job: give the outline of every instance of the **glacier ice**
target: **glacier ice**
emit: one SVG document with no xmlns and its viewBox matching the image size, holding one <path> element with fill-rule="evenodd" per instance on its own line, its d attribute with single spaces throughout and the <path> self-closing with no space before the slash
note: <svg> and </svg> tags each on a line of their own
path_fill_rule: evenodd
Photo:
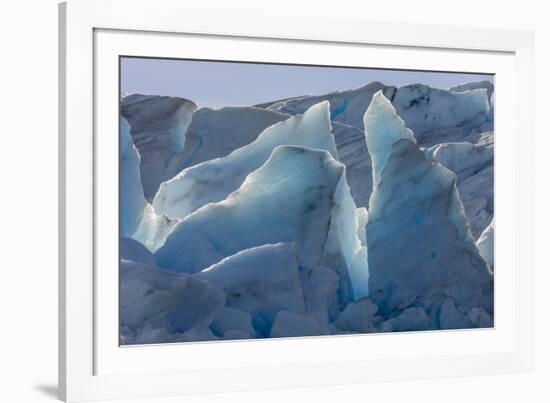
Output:
<svg viewBox="0 0 550 403">
<path fill-rule="evenodd" d="M 494 218 L 489 225 L 481 234 L 476 244 L 478 248 L 480 254 L 490 267 L 494 270 L 494 227 L 495 229 Z"/>
<path fill-rule="evenodd" d="M 464 313 L 460 312 L 454 303 L 451 299 L 447 299 L 441 306 L 439 315 L 439 319 L 440 327 L 444 329 L 455 329 L 468 328 L 473 327 L 472 323 Z"/>
<path fill-rule="evenodd" d="M 376 315 L 378 311 L 378 307 L 370 299 L 365 297 L 357 301 L 353 301 L 349 303 L 336 319 L 334 323 L 337 328 L 344 332 L 366 332 L 373 331 L 377 319 Z"/>
<path fill-rule="evenodd" d="M 194 102 L 176 98 L 133 95 L 122 100 L 121 137 L 121 336 L 123 344 L 218 340 L 479 327 L 493 327 L 493 159 L 492 83 L 478 82 L 441 90 L 419 85 L 395 87 L 372 83 L 360 88 L 316 96 L 297 97 L 254 106 L 195 109 Z"/>
<path fill-rule="evenodd" d="M 367 146 L 372 160 L 372 168 L 373 184 L 374 188 L 378 187 L 380 183 L 382 174 L 389 159 L 392 152 L 392 145 L 400 140 L 407 140 L 416 145 L 416 140 L 412 131 L 406 127 L 404 122 L 396 113 L 390 102 L 379 91 L 374 97 L 365 115 L 364 122 Z"/>
<path fill-rule="evenodd" d="M 218 109 L 202 108 L 194 112 L 191 123 L 186 133 L 185 149 L 174 159 L 173 165 L 177 166 L 177 173 L 182 170 L 199 164 L 203 162 L 226 156 L 232 152 L 254 141 L 263 130 L 290 117 L 288 115 L 260 108 L 240 106 L 231 106 Z"/>
<path fill-rule="evenodd" d="M 364 117 L 367 141 L 373 162 L 374 188 L 369 204 L 369 218 L 366 228 L 369 269 L 369 295 L 384 314 L 417 303 L 423 299 L 427 305 L 435 295 L 449 296 L 456 304 L 469 308 L 480 306 L 492 310 L 492 275 L 487 265 L 480 256 L 475 245 L 455 184 L 456 176 L 437 162 L 428 158 L 418 148 L 410 131 L 396 113 L 391 103 L 380 92 L 375 95 Z"/>
<path fill-rule="evenodd" d="M 336 159 L 338 155 L 331 131 L 331 126 L 328 114 L 328 103 L 324 102 L 313 106 L 305 114 L 292 117 L 285 121 L 276 124 L 264 130 L 255 141 L 234 151 L 226 157 L 211 160 L 186 169 L 170 180 L 162 184 L 152 203 L 156 211 L 169 217 L 183 219 L 189 214 L 208 203 L 224 200 L 230 193 L 238 189 L 248 174 L 260 167 L 270 156 L 274 148 L 280 145 L 293 145 L 328 150 Z"/>
<path fill-rule="evenodd" d="M 333 269 L 319 265 L 315 266 L 309 266 L 300 261 L 300 276 L 304 298 L 306 314 L 316 320 L 319 325 L 323 330 L 323 334 L 329 332 L 330 323 L 337 317 L 343 304 L 346 302 L 349 296 L 342 291 L 340 294 L 344 301 L 340 300 L 339 292 L 340 284 L 340 278 Z"/>
<path fill-rule="evenodd" d="M 253 326 L 250 313 L 237 309 L 225 306 L 217 315 L 210 327 L 214 334 L 223 338 L 253 338 L 256 336 L 256 332 Z M 231 336 L 236 331 L 239 337 Z"/>
<path fill-rule="evenodd" d="M 330 117 L 332 121 L 355 127 L 361 129 L 363 126 L 362 120 L 364 112 L 369 104 L 373 94 L 381 90 L 389 97 L 391 98 L 396 91 L 396 87 L 386 85 L 376 81 L 367 84 L 359 88 L 341 91 L 337 91 L 322 95 L 297 97 L 272 103 L 262 104 L 257 106 L 269 109 L 275 111 L 292 115 L 304 113 L 307 109 L 313 105 L 323 101 L 330 101 Z"/>
<path fill-rule="evenodd" d="M 469 82 L 457 85 L 449 88 L 449 91 L 454 92 L 464 92 L 473 90 L 478 89 L 485 89 L 487 92 L 487 96 L 490 101 L 493 95 L 494 89 L 494 85 L 490 81 L 484 80 L 483 81 Z"/>
<path fill-rule="evenodd" d="M 487 146 L 465 142 L 456 143 L 452 142 L 435 145 L 426 151 L 426 155 L 435 160 L 453 172 L 457 175 L 457 182 L 461 182 L 464 179 L 473 175 L 493 163 L 493 144 Z"/>
<path fill-rule="evenodd" d="M 165 244 L 154 254 L 160 266 L 170 270 L 192 273 L 202 270 L 224 258 L 243 250 L 262 245 L 283 242 L 296 242 L 301 260 L 309 268 L 325 262 L 340 275 L 340 295 L 342 299 L 366 294 L 365 284 L 368 273 L 366 251 L 357 236 L 358 226 L 355 206 L 346 183 L 344 166 L 334 159 L 329 152 L 292 146 L 278 146 L 266 163 L 247 177 L 239 189 L 220 202 L 207 204 L 178 223 L 168 237 Z M 362 288 L 352 289 L 350 280 L 358 280 Z"/>
<path fill-rule="evenodd" d="M 477 238 L 481 233 L 490 223 L 493 218 L 494 210 L 494 169 L 493 165 L 489 165 L 473 175 L 463 180 L 458 186 L 459 193 L 465 209 L 466 215 L 468 216 L 472 233 Z"/>
<path fill-rule="evenodd" d="M 187 129 L 191 122 L 193 113 L 196 108 L 195 103 L 189 100 L 175 97 L 132 94 L 123 98 L 121 102 L 121 115 L 127 120 L 131 127 L 131 134 L 136 147 L 142 157 L 140 166 L 141 180 L 143 184 L 145 198 L 150 201 L 155 194 L 160 184 L 174 175 L 174 166 L 171 162 L 175 155 L 182 152 L 184 148 Z"/>
<path fill-rule="evenodd" d="M 366 143 L 364 131 L 351 126 L 333 122 L 332 125 L 332 132 L 334 136 L 339 156 L 339 160 L 346 166 L 346 177 L 353 199 L 358 207 L 366 207 L 372 190 L 372 164 Z"/>
<path fill-rule="evenodd" d="M 426 150 L 426 155 L 434 159 L 457 175 L 457 186 L 465 211 L 470 223 L 473 238 L 478 238 L 481 232 L 493 218 L 493 163 L 494 155 L 492 135 L 481 136 L 481 142 L 474 144 L 466 142 L 454 143 L 447 143 L 436 145 Z"/>
<path fill-rule="evenodd" d="M 263 336 L 268 336 L 274 319 L 278 311 L 283 309 L 299 313 L 305 313 L 304 299 L 300 279 L 296 246 L 291 243 L 280 243 L 272 245 L 264 245 L 242 251 L 221 261 L 198 273 L 194 277 L 214 286 L 223 291 L 226 296 L 226 306 L 235 309 L 247 312 L 251 315 L 254 326 Z"/>
<path fill-rule="evenodd" d="M 414 331 L 425 330 L 433 328 L 432 321 L 426 312 L 422 307 L 409 307 L 400 314 L 381 323 L 379 327 L 381 331 L 386 332 Z"/>
<path fill-rule="evenodd" d="M 290 115 L 256 107 L 232 106 L 219 109 L 203 108 L 196 111 L 193 115 L 192 121 L 186 133 L 186 141 L 184 150 L 170 160 L 169 170 L 175 174 L 182 170 L 199 164 L 203 162 L 226 156 L 232 152 L 254 141 L 263 130 L 277 123 L 288 119 Z M 370 177 L 371 163 L 365 142 L 364 131 L 355 127 L 332 121 L 332 132 L 334 136 L 340 161 L 346 165 L 348 183 L 357 206 L 367 206 L 372 187 L 370 180 L 365 181 L 365 177 Z"/>
<path fill-rule="evenodd" d="M 397 112 L 409 128 L 414 131 L 416 137 L 420 143 L 424 144 L 429 139 L 423 139 L 428 135 L 441 130 L 454 128 L 459 129 L 465 136 L 472 129 L 488 121 L 490 110 L 489 98 L 485 89 L 478 89 L 462 92 L 453 92 L 432 88 L 425 85 L 416 84 L 400 87 L 397 91 L 392 101 Z"/>
<path fill-rule="evenodd" d="M 484 127 L 486 131 L 492 131 L 492 84 L 483 82 L 467 84 L 447 90 L 438 89 L 419 84 L 408 85 L 400 87 L 388 86 L 378 82 L 373 82 L 356 89 L 333 92 L 321 95 L 296 97 L 263 104 L 256 106 L 292 115 L 300 113 L 316 102 L 327 100 L 331 103 L 331 120 L 361 129 L 363 128 L 363 114 L 370 104 L 373 94 L 381 90 L 385 97 L 391 101 L 400 117 L 404 120 L 406 124 L 415 134 L 420 145 L 429 145 L 452 141 L 461 141 L 470 134 L 471 130 Z M 353 190 L 354 185 L 349 182 Z"/>
<path fill-rule="evenodd" d="M 124 207 L 120 209 L 120 219 L 121 235 L 124 237 L 132 237 L 140 225 L 147 202 L 143 194 L 143 190 L 140 177 L 140 172 L 139 168 L 140 162 L 140 156 L 134 145 L 130 132 L 130 126 L 124 118 L 120 118 L 120 205 Z"/>
<path fill-rule="evenodd" d="M 120 122 L 120 205 L 125 207 L 120 209 L 120 225 L 122 237 L 135 239 L 145 245 L 149 250 L 154 251 L 162 244 L 177 220 L 171 220 L 165 216 L 157 214 L 145 198 L 139 172 L 140 156 L 133 142 L 130 132 L 130 127 L 125 119 L 121 117 Z"/>
<path fill-rule="evenodd" d="M 140 263 L 146 264 L 152 266 L 156 266 L 156 262 L 153 255 L 144 245 L 137 241 L 131 238 L 126 238 L 122 237 L 119 244 L 120 248 L 120 258 L 124 260 Z"/>
<path fill-rule="evenodd" d="M 225 303 L 225 295 L 215 287 L 188 275 L 163 271 L 153 266 L 122 260 L 120 270 L 120 313 L 121 327 L 127 330 L 122 343 L 127 344 L 158 342 L 168 342 L 198 340 L 212 337 L 209 327 L 212 322 Z"/>
<path fill-rule="evenodd" d="M 160 266 L 172 270 L 192 273 L 202 270 L 224 258 L 242 250 L 257 246 L 282 242 L 298 242 L 303 258 L 308 262 L 315 264 L 322 249 L 330 222 L 330 213 L 333 205 L 332 198 L 343 171 L 343 166 L 331 157 L 328 152 L 291 146 L 278 146 L 264 165 L 249 175 L 238 189 L 220 202 L 208 204 L 188 216 L 176 225 L 165 243 L 155 254 Z"/>
</svg>

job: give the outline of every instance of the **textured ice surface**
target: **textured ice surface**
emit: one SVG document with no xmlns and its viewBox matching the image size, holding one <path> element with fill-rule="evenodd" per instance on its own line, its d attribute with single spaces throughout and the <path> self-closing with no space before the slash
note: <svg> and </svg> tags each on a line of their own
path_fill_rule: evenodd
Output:
<svg viewBox="0 0 550 403">
<path fill-rule="evenodd" d="M 172 177 L 176 168 L 171 162 L 174 156 L 183 151 L 184 147 L 187 128 L 191 122 L 192 116 L 196 106 L 193 102 L 182 98 L 133 94 L 122 98 L 121 113 L 131 126 L 131 133 L 135 144 L 141 156 L 141 180 L 143 184 L 146 200 L 152 200 L 160 183 Z"/>
<path fill-rule="evenodd" d="M 480 137 L 480 143 L 474 144 L 464 142 L 458 143 L 446 143 L 434 146 L 426 151 L 426 155 L 434 159 L 452 171 L 457 175 L 457 186 L 465 211 L 470 223 L 472 234 L 476 240 L 482 231 L 492 219 L 494 210 L 493 171 L 494 150 L 493 150 L 492 134 Z"/>
<path fill-rule="evenodd" d="M 130 127 L 128 123 L 125 119 L 121 118 L 120 121 L 120 205 L 124 207 L 120 209 L 120 221 L 121 235 L 124 237 L 132 237 L 139 226 L 143 216 L 143 212 L 147 203 L 144 196 L 140 176 L 139 165 L 140 167 L 140 157 L 138 152 L 134 146 L 130 132 Z"/>
<path fill-rule="evenodd" d="M 304 297 L 306 311 L 307 315 L 315 319 L 323 330 L 323 334 L 329 332 L 329 326 L 339 313 L 342 305 L 346 304 L 349 296 L 343 295 L 343 301 L 341 301 L 338 292 L 340 283 L 345 284 L 344 279 L 340 280 L 340 278 L 333 269 L 322 266 L 308 266 L 300 261 L 300 275 Z"/>
<path fill-rule="evenodd" d="M 340 161 L 346 166 L 346 175 L 353 199 L 358 207 L 366 207 L 372 190 L 372 164 L 366 143 L 364 131 L 351 126 L 337 123 L 333 123 L 332 130 L 335 139 Z"/>
<path fill-rule="evenodd" d="M 258 105 L 260 107 L 289 114 L 302 113 L 309 106 L 322 100 L 328 100 L 331 104 L 331 120 L 353 126 L 359 129 L 363 129 L 363 114 L 368 107 L 374 93 L 381 90 L 386 97 L 392 102 L 395 108 L 408 127 L 414 132 L 420 145 L 430 145 L 452 141 L 462 141 L 474 129 L 485 126 L 483 131 L 492 131 L 492 107 L 490 101 L 492 97 L 492 87 L 483 82 L 465 84 L 460 92 L 456 87 L 450 90 L 438 89 L 423 85 L 417 84 L 400 87 L 387 86 L 378 82 L 373 82 L 359 88 L 345 91 L 338 91 L 322 95 L 297 97 L 289 99 Z M 353 190 L 354 185 L 349 182 Z"/>
<path fill-rule="evenodd" d="M 490 110 L 489 100 L 486 89 L 479 89 L 463 92 L 453 92 L 436 89 L 424 85 L 416 84 L 399 88 L 392 102 L 399 115 L 405 122 L 407 126 L 414 131 L 416 137 L 422 145 L 431 140 L 428 136 L 432 136 L 443 129 L 448 130 L 452 128 L 460 129 L 463 135 L 467 135 L 471 129 L 488 121 Z"/>
<path fill-rule="evenodd" d="M 186 133 L 185 149 L 173 160 L 179 171 L 206 161 L 221 157 L 225 157 L 235 150 L 253 142 L 264 129 L 289 118 L 289 115 L 254 107 L 226 107 L 219 109 L 202 108 L 196 111 L 193 115 L 191 123 Z"/>
<path fill-rule="evenodd" d="M 170 180 L 162 184 L 153 202 L 156 211 L 169 217 L 183 219 L 189 214 L 208 203 L 221 201 L 242 184 L 246 176 L 261 166 L 270 156 L 274 148 L 280 145 L 294 145 L 328 150 L 336 159 L 338 155 L 331 131 L 328 108 L 328 103 L 324 102 L 311 107 L 304 115 L 294 116 L 283 122 L 278 123 L 264 130 L 255 141 L 233 152 L 226 157 L 214 159 L 186 169 Z"/>
<path fill-rule="evenodd" d="M 364 112 L 368 106 L 373 95 L 377 91 L 382 90 L 387 96 L 391 98 L 396 90 L 396 87 L 390 86 L 386 86 L 379 82 L 372 82 L 359 88 L 341 91 L 337 91 L 322 95 L 298 97 L 257 106 L 262 107 L 275 111 L 293 115 L 304 113 L 309 107 L 322 101 L 330 101 L 330 112 L 331 120 L 358 128 L 362 130 L 363 124 L 362 120 Z"/>
<path fill-rule="evenodd" d="M 480 254 L 489 265 L 494 269 L 494 232 L 495 224 L 493 219 L 487 228 L 483 231 L 476 244 L 479 250 Z"/>
<path fill-rule="evenodd" d="M 447 168 L 454 172 L 457 176 L 457 181 L 460 182 L 464 179 L 475 174 L 484 168 L 493 164 L 493 145 L 480 145 L 463 142 L 458 143 L 447 143 L 436 145 L 427 150 L 426 155 L 434 159 Z"/>
<path fill-rule="evenodd" d="M 377 93 L 365 115 L 367 143 L 374 162 L 375 188 L 370 199 L 366 238 L 368 247 L 369 273 L 369 295 L 385 314 L 424 299 L 425 305 L 435 295 L 448 295 L 457 304 L 468 308 L 480 306 L 492 308 L 492 275 L 487 265 L 480 256 L 475 245 L 455 184 L 456 176 L 438 163 L 428 158 L 419 150 L 403 122 L 396 114 L 392 105 L 381 93 Z"/>
<path fill-rule="evenodd" d="M 123 101 L 123 112 L 134 111 L 132 128 L 121 119 L 121 225 L 124 237 L 121 241 L 121 332 L 123 344 L 281 337 L 388 331 L 409 331 L 493 326 L 491 258 L 493 249 L 493 147 L 491 85 L 472 83 L 445 91 L 417 85 L 396 88 L 373 83 L 358 89 L 310 97 L 300 97 L 252 107 L 205 108 L 194 112 L 190 127 L 186 127 L 194 104 L 187 104 L 188 111 L 177 110 L 183 100 L 160 97 L 134 96 L 134 102 Z M 144 195 L 141 179 L 169 180 L 181 170 L 194 173 L 172 194 L 168 208 L 180 209 L 179 190 L 186 188 L 182 209 L 174 220 L 157 213 Z M 162 165 L 154 153 L 162 153 Z"/>
<path fill-rule="evenodd" d="M 243 250 L 262 245 L 283 242 L 296 242 L 301 261 L 308 267 L 330 264 L 340 277 L 340 295 L 344 299 L 366 293 L 364 278 L 368 277 L 366 251 L 357 236 L 358 227 L 355 207 L 345 180 L 344 167 L 326 151 L 290 146 L 281 146 L 276 148 L 267 162 L 260 168 L 248 176 L 240 188 L 221 202 L 206 205 L 177 224 L 164 245 L 156 252 L 156 259 L 160 266 L 170 270 L 192 273 L 202 270 L 224 258 Z M 351 289 L 350 280 L 361 280 L 356 290 Z"/>
<path fill-rule="evenodd" d="M 197 273 L 195 277 L 222 290 L 226 296 L 226 306 L 235 309 L 247 312 L 251 315 L 254 326 L 263 336 L 268 336 L 274 319 L 278 311 L 283 309 L 299 313 L 305 313 L 304 297 L 301 286 L 297 256 L 297 251 L 295 245 L 290 243 L 281 243 L 273 245 L 265 245 L 242 251 L 225 259 L 201 272 Z"/>
<path fill-rule="evenodd" d="M 412 131 L 406 127 L 403 121 L 397 114 L 388 99 L 384 97 L 382 93 L 378 92 L 374 97 L 365 115 L 364 124 L 366 135 L 366 141 L 372 162 L 373 187 L 377 187 L 380 183 L 382 174 L 389 159 L 392 152 L 392 145 L 400 140 L 407 140 L 416 145 L 416 140 Z"/>
<path fill-rule="evenodd" d="M 470 82 L 451 87 L 448 91 L 457 92 L 463 92 L 481 88 L 486 89 L 488 98 L 490 101 L 493 95 L 494 85 L 490 81 L 484 80 L 485 81 Z"/>
<path fill-rule="evenodd" d="M 373 326 L 376 319 L 376 315 L 378 308 L 369 298 L 364 298 L 354 302 L 350 302 L 340 314 L 334 323 L 337 328 L 344 332 L 368 332 L 373 330 Z"/>
<path fill-rule="evenodd" d="M 224 307 L 217 315 L 210 327 L 214 334 L 223 338 L 252 338 L 256 337 L 256 332 L 253 326 L 250 313 L 241 310 L 228 307 Z M 235 337 L 235 332 L 238 332 L 239 337 Z"/>
<path fill-rule="evenodd" d="M 140 242 L 150 250 L 155 251 L 164 241 L 176 221 L 162 215 L 158 215 L 144 197 L 143 189 L 139 173 L 140 161 L 140 156 L 133 143 L 129 130 L 129 126 L 125 119 L 121 117 L 120 122 L 121 127 L 120 150 L 120 205 L 124 207 L 120 209 L 120 219 L 121 236 L 134 239 Z"/>
<path fill-rule="evenodd" d="M 444 329 L 455 329 L 475 327 L 474 326 L 465 314 L 459 311 L 454 303 L 451 299 L 447 299 L 443 304 L 440 309 L 439 318 L 440 327 Z"/>
<path fill-rule="evenodd" d="M 480 235 L 484 228 L 488 226 L 493 218 L 494 210 L 494 166 L 488 166 L 472 176 L 467 178 L 460 183 L 458 188 L 467 216 L 469 217 L 472 234 L 476 237 Z"/>
<path fill-rule="evenodd" d="M 226 156 L 232 152 L 254 141 L 263 130 L 274 124 L 288 119 L 290 115 L 256 107 L 225 107 L 218 110 L 207 108 L 200 109 L 195 112 L 191 123 L 186 133 L 185 149 L 170 161 L 170 166 L 177 166 L 177 172 L 203 162 Z M 357 206 L 366 206 L 372 189 L 370 180 L 365 182 L 365 177 L 371 177 L 371 164 L 365 141 L 363 130 L 347 125 L 332 121 L 332 132 L 334 136 L 340 160 L 346 165 L 348 183 Z"/>
<path fill-rule="evenodd" d="M 340 297 L 344 299 L 349 295 L 356 300 L 368 295 L 368 282 L 369 274 L 368 270 L 367 247 L 363 245 L 359 237 L 359 221 L 357 215 L 357 209 L 350 192 L 349 186 L 347 185 L 346 176 L 343 174 L 339 181 L 334 194 L 334 205 L 331 212 L 330 226 L 325 245 L 325 250 L 331 256 L 340 256 L 344 259 L 341 262 L 333 261 L 341 279 L 344 280 L 349 276 L 349 280 L 346 281 L 351 285 L 350 290 L 343 290 L 344 294 Z"/>
<path fill-rule="evenodd" d="M 409 307 L 400 314 L 385 321 L 380 326 L 380 330 L 384 332 L 397 331 L 412 331 L 427 330 L 432 327 L 432 321 L 423 308 L 419 307 Z"/>
<path fill-rule="evenodd" d="M 122 237 L 120 240 L 120 257 L 121 259 L 149 265 L 154 266 L 157 264 L 152 253 L 143 245 L 139 242 L 131 238 L 126 238 Z"/>
<path fill-rule="evenodd" d="M 328 152 L 289 146 L 281 146 L 276 148 L 267 162 L 260 168 L 249 175 L 239 189 L 232 193 L 223 201 L 206 205 L 177 224 L 164 245 L 155 254 L 160 266 L 171 270 L 193 273 L 204 269 L 223 258 L 242 250 L 261 245 L 282 242 L 298 242 L 303 258 L 315 265 L 323 248 L 329 226 L 334 193 L 344 169 L 342 165 L 332 158 Z"/>
<path fill-rule="evenodd" d="M 184 341 L 214 338 L 209 328 L 213 320 L 224 305 L 225 299 L 222 291 L 189 275 L 163 271 L 155 267 L 122 260 L 121 264 L 120 289 L 121 295 L 120 310 L 121 326 L 124 330 L 122 344 Z"/>
</svg>

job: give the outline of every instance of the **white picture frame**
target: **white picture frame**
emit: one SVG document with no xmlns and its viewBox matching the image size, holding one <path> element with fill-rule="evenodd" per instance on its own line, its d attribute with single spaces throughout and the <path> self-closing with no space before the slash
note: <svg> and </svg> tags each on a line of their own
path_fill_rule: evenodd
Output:
<svg viewBox="0 0 550 403">
<path fill-rule="evenodd" d="M 67 401 L 163 396 L 286 387 L 330 385 L 449 376 L 493 374 L 531 371 L 534 359 L 533 334 L 533 192 L 533 34 L 528 32 L 313 18 L 278 19 L 268 15 L 216 13 L 187 9 L 183 2 L 167 0 L 71 0 L 60 5 L 60 76 L 59 197 L 60 201 L 59 338 L 59 387 L 61 398 Z M 444 70 L 462 64 L 465 72 L 482 65 L 497 73 L 496 122 L 499 135 L 496 148 L 496 197 L 507 201 L 498 207 L 500 239 L 497 231 L 497 261 L 508 268 L 496 277 L 495 329 L 487 331 L 456 331 L 273 340 L 225 343 L 151 346 L 121 349 L 111 337 L 115 315 L 108 316 L 119 285 L 110 273 L 97 268 L 113 235 L 103 229 L 111 201 L 103 187 L 118 152 L 96 136 L 113 130 L 113 116 L 117 117 L 118 86 L 110 93 L 114 78 L 112 68 L 115 55 L 133 53 L 151 56 L 181 56 L 186 53 L 176 45 L 185 37 L 194 54 L 208 56 L 199 41 L 224 42 L 224 46 L 211 46 L 208 51 L 230 54 L 234 45 L 247 40 L 248 54 L 240 53 L 240 60 L 262 58 L 260 48 L 274 43 L 272 57 L 281 60 L 299 56 L 300 50 L 315 47 L 306 57 L 319 59 L 323 48 L 342 49 L 341 57 L 348 57 L 350 47 L 379 54 L 392 67 L 420 68 L 425 65 Z M 396 55 L 415 54 L 428 58 L 403 59 L 399 62 Z M 173 363 L 183 361 L 176 356 L 187 357 L 185 366 Z M 111 206 L 118 206 L 115 194 Z"/>
</svg>

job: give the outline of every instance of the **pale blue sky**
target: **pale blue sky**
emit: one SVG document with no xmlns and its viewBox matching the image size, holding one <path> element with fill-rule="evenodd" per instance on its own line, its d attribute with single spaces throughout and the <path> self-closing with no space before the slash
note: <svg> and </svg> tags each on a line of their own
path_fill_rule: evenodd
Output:
<svg viewBox="0 0 550 403">
<path fill-rule="evenodd" d="M 121 58 L 121 91 L 130 93 L 177 96 L 193 100 L 200 107 L 207 106 L 217 108 L 230 105 L 251 105 L 294 96 L 321 94 L 332 91 L 356 88 L 372 81 L 380 81 L 385 84 L 399 86 L 416 83 L 426 84 L 438 88 L 448 88 L 455 85 L 467 82 L 485 80 L 493 81 L 493 74 L 477 74 L 447 73 L 394 70 L 362 69 L 339 67 L 323 67 L 225 62 L 195 61 L 168 59 L 136 58 Z"/>
</svg>

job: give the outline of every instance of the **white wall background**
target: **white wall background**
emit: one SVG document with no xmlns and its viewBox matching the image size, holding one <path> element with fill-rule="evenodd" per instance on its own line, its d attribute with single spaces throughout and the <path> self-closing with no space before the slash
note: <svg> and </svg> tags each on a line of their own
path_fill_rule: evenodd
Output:
<svg viewBox="0 0 550 403">
<path fill-rule="evenodd" d="M 55 400 L 57 369 L 57 0 L 2 1 L 0 15 L 0 183 L 2 191 L 0 199 L 0 402 L 43 402 Z M 281 14 L 281 31 L 284 31 L 284 14 L 363 18 L 368 19 L 534 30 L 536 34 L 536 159 L 538 188 L 536 203 L 536 310 L 536 372 L 530 374 L 359 385 L 354 386 L 216 395 L 186 398 L 184 402 L 293 402 L 304 401 L 327 402 L 337 401 L 478 402 L 550 402 L 550 320 L 547 288 L 550 283 L 549 264 L 546 253 L 549 236 L 545 229 L 549 227 L 549 131 L 547 123 L 550 64 L 550 26 L 545 2 L 534 0 L 507 2 L 495 0 L 442 0 L 336 1 L 314 0 L 300 2 L 296 0 L 258 1 L 236 0 L 224 1 L 202 0 L 193 2 L 198 9 L 210 7 L 238 9 L 251 8 Z M 183 402 L 183 398 L 154 400 L 160 402 Z"/>
</svg>

